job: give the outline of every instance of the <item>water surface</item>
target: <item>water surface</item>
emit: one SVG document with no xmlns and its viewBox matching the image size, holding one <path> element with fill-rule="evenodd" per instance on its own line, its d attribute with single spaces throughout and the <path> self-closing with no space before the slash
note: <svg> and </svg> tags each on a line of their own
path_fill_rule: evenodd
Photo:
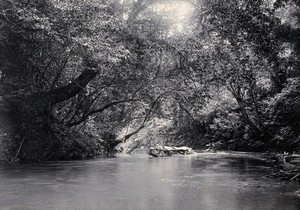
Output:
<svg viewBox="0 0 300 210">
<path fill-rule="evenodd" d="M 150 158 L 146 155 L 120 156 L 116 158 L 69 162 L 57 162 L 38 164 L 27 164 L 5 165 L 0 166 L 0 209 L 28 209 L 46 210 L 50 209 L 65 210 L 157 210 L 276 210 L 300 210 L 300 199 L 294 192 L 298 189 L 295 182 L 282 182 L 261 177 L 269 172 L 269 166 L 264 162 L 246 154 L 235 154 L 217 153 L 215 154 L 201 154 L 189 156 L 176 156 L 165 158 Z"/>
</svg>

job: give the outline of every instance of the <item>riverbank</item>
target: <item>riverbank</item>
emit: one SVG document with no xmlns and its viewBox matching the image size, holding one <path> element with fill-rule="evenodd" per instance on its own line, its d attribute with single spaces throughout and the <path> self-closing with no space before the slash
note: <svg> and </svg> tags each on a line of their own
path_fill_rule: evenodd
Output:
<svg viewBox="0 0 300 210">
<path fill-rule="evenodd" d="M 66 131 L 59 125 L 53 124 L 51 128 L 53 130 L 60 134 L 59 138 L 48 138 L 48 135 L 42 136 L 44 131 L 39 133 L 33 130 L 32 133 L 36 132 L 35 138 L 30 138 L 20 135 L 24 135 L 19 130 L 13 120 L 18 121 L 13 117 L 9 116 L 9 113 L 0 110 L 0 163 L 30 162 L 56 161 L 65 160 L 76 160 L 101 158 L 109 155 L 111 148 L 109 148 L 105 140 L 97 138 L 91 135 L 85 135 L 75 130 Z"/>
<path fill-rule="evenodd" d="M 273 178 L 274 178 L 286 181 L 296 181 L 300 184 L 300 155 L 298 154 L 278 154 L 278 153 L 272 155 L 268 157 L 270 161 L 274 162 L 274 168 L 273 166 L 271 173 L 266 177 Z"/>
<path fill-rule="evenodd" d="M 0 163 L 5 163 L 10 161 L 13 159 L 13 155 L 9 149 L 10 147 L 11 149 L 12 140 L 15 136 L 14 137 L 13 127 L 13 123 L 7 113 L 1 110 L 0 111 Z"/>
</svg>

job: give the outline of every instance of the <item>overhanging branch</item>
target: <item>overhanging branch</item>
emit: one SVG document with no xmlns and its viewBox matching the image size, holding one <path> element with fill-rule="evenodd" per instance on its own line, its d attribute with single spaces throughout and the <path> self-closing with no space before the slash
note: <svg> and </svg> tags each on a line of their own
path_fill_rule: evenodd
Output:
<svg viewBox="0 0 300 210">
<path fill-rule="evenodd" d="M 102 107 L 101 108 L 92 110 L 83 116 L 77 121 L 68 123 L 67 125 L 70 127 L 77 125 L 87 120 L 88 117 L 94 114 L 99 113 L 100 113 L 113 106 L 119 104 L 128 102 L 139 101 L 136 99 L 127 99 L 125 100 L 117 101 L 109 103 Z"/>
</svg>

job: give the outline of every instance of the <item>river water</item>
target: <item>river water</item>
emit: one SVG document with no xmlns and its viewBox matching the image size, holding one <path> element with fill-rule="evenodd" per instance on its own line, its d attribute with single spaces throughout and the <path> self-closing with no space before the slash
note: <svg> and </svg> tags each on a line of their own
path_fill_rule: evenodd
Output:
<svg viewBox="0 0 300 210">
<path fill-rule="evenodd" d="M 214 154 L 200 154 L 188 156 L 176 156 L 165 158 L 150 158 L 146 155 L 138 154 L 130 156 L 121 155 L 116 158 L 91 160 L 85 161 L 56 162 L 37 164 L 0 165 L 0 209 L 53 210 L 149 210 L 300 210 L 300 198 L 294 192 L 298 189 L 295 182 L 280 182 L 276 180 L 261 177 L 268 173 L 270 169 L 266 163 L 248 154 L 239 154 L 216 153 Z"/>
</svg>

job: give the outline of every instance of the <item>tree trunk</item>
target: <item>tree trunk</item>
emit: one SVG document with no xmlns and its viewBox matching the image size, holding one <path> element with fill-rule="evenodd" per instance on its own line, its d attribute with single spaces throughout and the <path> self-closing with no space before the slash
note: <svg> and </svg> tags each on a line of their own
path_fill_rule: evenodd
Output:
<svg viewBox="0 0 300 210">
<path fill-rule="evenodd" d="M 69 83 L 69 84 L 59 88 L 52 90 L 49 92 L 43 93 L 39 95 L 34 95 L 27 99 L 27 102 L 34 104 L 43 104 L 47 106 L 62 102 L 67 100 L 75 96 L 76 95 L 85 88 L 88 83 L 96 76 L 99 71 L 87 69 L 85 69 L 74 81 Z"/>
<path fill-rule="evenodd" d="M 262 132 L 261 131 L 255 124 L 255 123 L 250 120 L 252 119 L 250 119 L 248 114 L 245 108 L 244 102 L 243 102 L 241 98 L 236 98 L 238 104 L 241 110 L 242 115 L 245 122 L 250 126 L 252 130 L 258 133 Z"/>
<path fill-rule="evenodd" d="M 258 133 L 261 133 L 261 131 L 259 127 L 255 125 L 255 124 L 250 118 L 246 110 L 246 106 L 245 103 L 242 98 L 239 87 L 234 88 L 232 84 L 231 86 L 229 83 L 228 87 L 228 91 L 229 90 L 236 100 L 238 104 L 239 108 L 240 106 L 242 116 L 245 122 L 246 123 L 250 126 L 252 130 Z"/>
<path fill-rule="evenodd" d="M 138 141 L 134 141 L 127 150 L 126 153 L 129 154 L 130 154 L 136 149 L 140 146 L 141 142 L 139 139 Z"/>
</svg>

